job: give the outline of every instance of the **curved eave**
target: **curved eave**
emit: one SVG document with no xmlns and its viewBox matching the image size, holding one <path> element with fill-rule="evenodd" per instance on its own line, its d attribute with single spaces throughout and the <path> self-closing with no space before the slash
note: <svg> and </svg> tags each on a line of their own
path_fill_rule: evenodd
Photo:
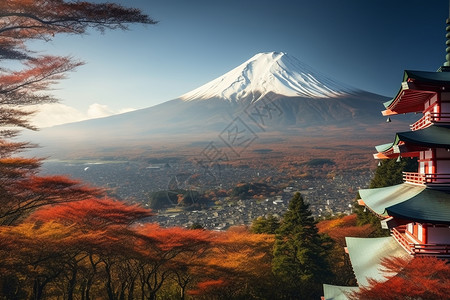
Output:
<svg viewBox="0 0 450 300">
<path fill-rule="evenodd" d="M 419 84 L 425 84 L 432 85 L 437 87 L 446 86 L 450 85 L 450 72 L 434 72 L 424 71 L 408 70 L 404 71 L 403 81 L 413 81 Z"/>
<path fill-rule="evenodd" d="M 411 89 L 411 85 L 408 83 L 402 85 L 402 87 L 398 93 L 395 98 L 388 102 L 384 103 L 386 110 L 382 111 L 383 116 L 387 116 L 406 113 L 417 112 L 422 112 L 424 109 L 424 103 L 431 98 L 436 95 L 436 92 Z"/>
<path fill-rule="evenodd" d="M 446 191 L 431 189 L 426 189 L 410 199 L 386 208 L 387 214 L 396 218 L 404 219 L 423 223 L 442 224 L 446 224 L 450 225 L 450 191 Z"/>
<path fill-rule="evenodd" d="M 393 159 L 398 158 L 401 154 L 401 157 L 405 158 L 406 157 L 419 157 L 420 155 L 420 151 L 424 151 L 428 149 L 428 147 L 423 147 L 407 144 L 403 143 L 405 142 L 401 142 L 397 145 L 394 145 L 390 144 L 391 146 L 384 151 L 374 154 L 374 158 L 377 159 Z"/>
<path fill-rule="evenodd" d="M 433 125 L 426 128 L 420 130 L 403 132 L 397 133 L 395 141 L 401 141 L 412 144 L 417 146 L 439 148 L 450 148 L 450 126 L 446 125 Z"/>
<path fill-rule="evenodd" d="M 419 151 L 423 151 L 429 148 L 427 148 L 414 145 L 405 144 L 404 142 L 396 138 L 396 140 L 392 143 L 382 145 L 374 147 L 380 152 L 374 154 L 374 159 L 394 159 L 399 157 L 400 154 L 403 157 L 419 157 L 420 153 Z"/>
<path fill-rule="evenodd" d="M 410 183 L 404 183 L 402 184 L 396 185 L 388 187 L 369 189 L 365 189 L 359 190 L 359 194 L 365 205 L 368 208 L 381 217 L 385 217 L 390 216 L 386 210 L 387 208 L 403 202 L 410 199 L 420 193 L 425 189 L 425 186 L 409 184 Z"/>
<path fill-rule="evenodd" d="M 323 284 L 324 298 L 326 300 L 348 300 L 347 294 L 358 291 L 360 287 L 344 286 L 338 286 L 326 284 Z"/>
<path fill-rule="evenodd" d="M 382 272 L 381 263 L 382 259 L 388 257 L 409 257 L 406 251 L 395 241 L 393 237 L 369 238 L 362 238 L 346 237 L 346 243 L 353 270 L 359 286 L 369 286 L 368 278 L 372 278 L 382 282 L 386 281 L 386 273 Z"/>
<path fill-rule="evenodd" d="M 388 143 L 376 146 L 375 145 L 375 149 L 378 151 L 376 152 L 382 153 L 387 151 L 393 147 L 396 143 L 397 141 L 392 142 L 394 143 Z"/>
<path fill-rule="evenodd" d="M 450 72 L 431 72 L 419 71 L 405 70 L 402 85 L 396 96 L 391 100 L 384 103 L 386 110 L 382 112 L 384 116 L 413 112 L 422 112 L 424 107 L 424 102 L 434 96 L 438 90 L 442 90 L 444 88 L 450 87 Z"/>
<path fill-rule="evenodd" d="M 396 158 L 400 153 L 405 157 L 413 157 L 417 156 L 418 152 L 427 148 L 450 148 L 450 126 L 446 125 L 433 125 L 426 128 L 414 131 L 401 132 L 396 134 L 394 142 L 381 145 L 375 147 L 378 153 L 374 155 L 375 159 Z"/>
</svg>

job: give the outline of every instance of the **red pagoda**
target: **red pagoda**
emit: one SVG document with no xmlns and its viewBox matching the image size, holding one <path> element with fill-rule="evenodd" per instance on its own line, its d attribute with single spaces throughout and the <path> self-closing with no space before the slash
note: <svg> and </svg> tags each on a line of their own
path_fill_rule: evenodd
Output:
<svg viewBox="0 0 450 300">
<path fill-rule="evenodd" d="M 361 198 L 358 202 L 380 218 L 382 227 L 390 230 L 391 236 L 380 238 L 346 238 L 348 254 L 359 286 L 366 286 L 368 277 L 383 281 L 383 275 L 379 268 L 381 259 L 385 257 L 408 256 L 421 256 L 450 257 L 450 17 L 447 21 L 446 63 L 436 72 L 413 71 L 405 70 L 400 90 L 392 100 L 384 103 L 385 109 L 381 113 L 389 118 L 399 114 L 414 113 L 420 115 L 419 119 L 410 126 L 410 131 L 396 133 L 393 142 L 376 147 L 377 153 L 373 155 L 377 159 L 401 159 L 407 157 L 418 158 L 418 172 L 403 172 L 404 183 L 388 187 L 360 190 Z M 355 290 L 359 287 L 343 287 L 324 285 L 324 299 L 347 299 L 345 292 Z"/>
<path fill-rule="evenodd" d="M 450 71 L 448 67 L 450 63 L 446 62 L 444 66 L 437 72 L 405 71 L 401 88 L 395 98 L 385 104 L 386 109 L 382 113 L 386 116 L 407 113 L 421 113 L 422 117 L 411 126 L 411 131 L 397 133 L 392 143 L 376 146 L 378 153 L 373 156 L 379 159 L 399 159 L 403 157 L 416 157 L 418 161 L 418 171 L 413 173 L 409 172 L 403 174 L 404 180 L 402 184 L 384 188 L 360 190 L 361 203 L 382 219 L 382 227 L 390 229 L 392 236 L 410 255 L 431 255 L 441 257 L 450 257 L 450 105 Z M 448 19 L 448 34 L 450 38 L 450 19 Z M 450 59 L 450 53 L 446 56 Z"/>
</svg>

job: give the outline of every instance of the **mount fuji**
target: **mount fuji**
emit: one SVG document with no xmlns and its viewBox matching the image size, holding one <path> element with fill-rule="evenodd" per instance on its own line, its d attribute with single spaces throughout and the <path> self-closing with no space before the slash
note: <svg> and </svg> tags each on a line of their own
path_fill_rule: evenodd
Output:
<svg viewBox="0 0 450 300">
<path fill-rule="evenodd" d="M 240 101 L 251 98 L 254 102 L 271 93 L 288 97 L 327 98 L 339 97 L 354 92 L 355 90 L 340 83 L 334 81 L 322 75 L 297 59 L 281 52 L 270 52 L 268 53 L 259 53 L 239 66 L 220 77 L 196 89 L 181 96 L 180 98 L 186 101 L 201 100 L 216 98 L 232 101 Z"/>
<path fill-rule="evenodd" d="M 373 133 L 376 124 L 384 124 L 384 119 L 379 112 L 383 108 L 382 103 L 389 100 L 385 97 L 360 90 L 331 79 L 289 55 L 281 52 L 258 53 L 242 64 L 223 75 L 175 99 L 151 107 L 113 116 L 46 128 L 36 134 L 26 135 L 27 139 L 43 145 L 44 149 L 67 148 L 60 153 L 89 146 L 93 149 L 120 147 L 124 149 L 129 145 L 139 145 L 146 147 L 159 140 L 164 143 L 179 142 L 191 143 L 206 142 L 217 137 L 237 119 L 250 130 L 262 136 L 269 135 L 288 140 L 288 136 L 313 135 L 318 137 L 330 135 L 329 129 L 333 127 L 333 136 L 339 139 L 341 133 L 343 138 L 357 132 L 365 137 L 378 133 Z"/>
</svg>

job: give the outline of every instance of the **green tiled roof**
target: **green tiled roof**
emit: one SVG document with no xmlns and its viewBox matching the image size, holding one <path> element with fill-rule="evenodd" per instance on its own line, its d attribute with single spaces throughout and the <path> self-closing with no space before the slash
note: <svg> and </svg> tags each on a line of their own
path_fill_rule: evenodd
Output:
<svg viewBox="0 0 450 300">
<path fill-rule="evenodd" d="M 433 189 L 425 189 L 420 193 L 408 200 L 386 208 L 388 214 L 391 216 L 397 217 L 419 222 L 426 222 L 444 224 L 450 224 L 450 191 L 445 191 Z"/>
<path fill-rule="evenodd" d="M 433 125 L 424 129 L 413 131 L 402 132 L 397 134 L 399 140 L 410 143 L 423 146 L 436 147 L 440 147 L 445 148 L 450 146 L 450 126 L 446 125 Z"/>
<path fill-rule="evenodd" d="M 387 108 L 393 103 L 397 96 L 388 101 L 383 103 L 384 107 Z M 396 94 L 401 93 L 399 92 L 403 89 L 399 89 L 401 90 Z"/>
<path fill-rule="evenodd" d="M 438 224 L 450 224 L 450 190 L 440 190 L 437 188 L 428 188 L 423 185 L 415 185 L 407 183 L 387 187 L 371 189 L 364 189 L 359 191 L 360 195 L 366 206 L 380 216 L 390 216 L 420 222 L 426 222 Z"/>
<path fill-rule="evenodd" d="M 430 147 L 450 148 L 450 125 L 433 125 L 426 128 L 414 131 L 410 131 L 402 132 L 397 133 L 395 137 L 394 142 L 381 145 L 375 147 L 378 152 L 383 152 L 388 150 L 394 146 L 399 144 L 400 141 L 416 145 Z"/>
<path fill-rule="evenodd" d="M 369 189 L 365 189 L 359 190 L 359 193 L 366 206 L 372 210 L 379 215 L 387 216 L 386 209 L 387 208 L 410 199 L 420 193 L 425 189 L 425 186 L 414 185 L 406 183 L 401 184 L 388 187 Z"/>
<path fill-rule="evenodd" d="M 359 289 L 358 287 L 342 286 L 337 286 L 333 285 L 323 284 L 324 296 L 325 300 L 346 300 L 350 299 L 346 296 L 346 293 L 350 293 Z"/>
<path fill-rule="evenodd" d="M 404 82 L 410 79 L 417 81 L 419 81 L 425 83 L 446 84 L 450 84 L 450 73 L 448 72 L 435 72 L 421 71 L 409 70 L 405 70 L 404 73 L 403 80 Z"/>
<path fill-rule="evenodd" d="M 378 153 L 379 152 L 384 152 L 388 150 L 394 146 L 395 145 L 395 141 L 394 143 L 389 143 L 376 146 L 375 147 Z"/>
<path fill-rule="evenodd" d="M 423 83 L 427 83 L 439 85 L 450 85 L 450 72 L 429 72 L 423 71 L 405 70 L 403 77 L 403 82 L 405 82 L 409 79 Z M 385 108 L 388 108 L 394 101 L 403 89 L 401 87 L 396 96 L 391 100 L 384 103 Z"/>
<path fill-rule="evenodd" d="M 393 237 L 371 238 L 359 238 L 347 237 L 346 242 L 349 255 L 354 272 L 359 286 L 368 286 L 368 278 L 372 278 L 381 281 L 385 280 L 385 275 L 391 275 L 389 274 L 384 274 L 380 269 L 380 263 L 382 258 L 389 257 L 409 257 L 409 254 L 395 241 Z"/>
</svg>

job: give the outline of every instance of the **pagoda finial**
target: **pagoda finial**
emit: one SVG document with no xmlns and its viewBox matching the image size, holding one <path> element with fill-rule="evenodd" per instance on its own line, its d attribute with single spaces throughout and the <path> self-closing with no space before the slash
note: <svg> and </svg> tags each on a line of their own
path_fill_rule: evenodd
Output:
<svg viewBox="0 0 450 300">
<path fill-rule="evenodd" d="M 446 60 L 443 65 L 444 66 L 440 67 L 438 71 L 443 72 L 449 72 L 450 70 L 450 0 L 449 1 L 449 16 L 446 20 Z"/>
</svg>

